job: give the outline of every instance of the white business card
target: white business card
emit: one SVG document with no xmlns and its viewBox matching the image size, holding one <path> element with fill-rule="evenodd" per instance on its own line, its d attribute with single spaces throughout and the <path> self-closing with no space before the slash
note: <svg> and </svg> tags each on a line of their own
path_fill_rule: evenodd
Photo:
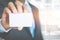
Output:
<svg viewBox="0 0 60 40">
<path fill-rule="evenodd" d="M 13 14 L 15 13 L 10 13 L 9 16 L 9 26 L 12 27 L 32 27 L 33 17 L 32 13 L 19 13 Z"/>
</svg>

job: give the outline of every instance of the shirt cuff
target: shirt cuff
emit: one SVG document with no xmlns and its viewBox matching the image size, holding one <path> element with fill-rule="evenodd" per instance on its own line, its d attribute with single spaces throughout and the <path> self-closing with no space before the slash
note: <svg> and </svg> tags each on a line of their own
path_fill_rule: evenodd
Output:
<svg viewBox="0 0 60 40">
<path fill-rule="evenodd" d="M 0 19 L 0 31 L 3 32 L 7 32 L 11 30 L 11 28 L 7 30 L 2 26 L 1 21 Z"/>
</svg>

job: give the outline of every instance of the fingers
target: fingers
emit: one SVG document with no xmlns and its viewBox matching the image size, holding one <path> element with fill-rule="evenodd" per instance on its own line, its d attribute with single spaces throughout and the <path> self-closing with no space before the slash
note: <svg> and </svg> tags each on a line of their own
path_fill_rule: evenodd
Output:
<svg viewBox="0 0 60 40">
<path fill-rule="evenodd" d="M 17 13 L 17 10 L 15 6 L 12 2 L 9 2 L 8 7 L 12 12 L 13 13 Z"/>
<path fill-rule="evenodd" d="M 8 7 L 12 11 L 12 13 L 23 13 L 23 12 L 26 13 L 27 12 L 27 7 L 20 2 L 20 1 L 17 1 L 15 2 L 15 5 L 12 2 L 9 2 Z M 15 5 L 16 5 L 16 6 Z"/>
<path fill-rule="evenodd" d="M 26 13 L 27 11 L 27 7 L 20 2 L 21 1 L 16 1 L 15 4 L 17 9 L 19 13 Z"/>
<path fill-rule="evenodd" d="M 23 12 L 22 5 L 23 5 L 20 1 L 16 1 L 15 4 L 18 12 L 21 13 Z"/>
<path fill-rule="evenodd" d="M 23 5 L 24 11 L 24 13 L 27 13 L 28 11 L 27 6 Z"/>
</svg>

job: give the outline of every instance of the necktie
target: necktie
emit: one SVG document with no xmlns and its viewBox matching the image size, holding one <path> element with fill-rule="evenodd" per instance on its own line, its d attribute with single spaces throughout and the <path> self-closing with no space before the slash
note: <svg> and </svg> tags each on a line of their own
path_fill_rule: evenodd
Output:
<svg viewBox="0 0 60 40">
<path fill-rule="evenodd" d="M 35 26 L 33 22 L 32 27 L 29 27 L 30 32 L 33 38 L 34 38 L 34 34 Z"/>
</svg>

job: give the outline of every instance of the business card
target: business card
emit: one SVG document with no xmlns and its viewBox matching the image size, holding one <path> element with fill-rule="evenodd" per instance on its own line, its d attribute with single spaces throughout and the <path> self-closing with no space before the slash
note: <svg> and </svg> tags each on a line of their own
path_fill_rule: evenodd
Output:
<svg viewBox="0 0 60 40">
<path fill-rule="evenodd" d="M 12 27 L 32 27 L 32 23 L 34 19 L 33 18 L 33 14 L 31 13 L 10 13 L 9 16 L 9 26 Z"/>
</svg>

